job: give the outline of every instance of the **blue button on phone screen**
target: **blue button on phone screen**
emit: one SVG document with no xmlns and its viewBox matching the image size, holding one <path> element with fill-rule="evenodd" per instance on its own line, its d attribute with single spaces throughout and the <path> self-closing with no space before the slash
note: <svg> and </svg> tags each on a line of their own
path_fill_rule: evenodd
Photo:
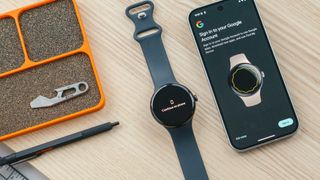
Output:
<svg viewBox="0 0 320 180">
<path fill-rule="evenodd" d="M 294 122 L 292 118 L 290 118 L 283 120 L 279 121 L 278 126 L 281 128 L 283 128 L 293 125 Z"/>
</svg>

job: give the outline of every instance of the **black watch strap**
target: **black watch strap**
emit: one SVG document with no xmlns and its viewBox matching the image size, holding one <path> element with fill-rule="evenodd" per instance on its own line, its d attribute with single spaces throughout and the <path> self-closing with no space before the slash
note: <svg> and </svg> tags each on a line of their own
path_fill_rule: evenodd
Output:
<svg viewBox="0 0 320 180">
<path fill-rule="evenodd" d="M 184 126 L 178 128 L 168 129 L 168 131 L 169 131 L 175 146 L 176 152 L 178 156 L 183 173 L 186 180 L 208 180 L 208 176 L 203 162 L 202 158 L 193 133 L 192 126 L 192 122 L 190 122 Z"/>
<path fill-rule="evenodd" d="M 148 67 L 152 77 L 154 85 L 156 90 L 164 85 L 172 83 L 176 83 L 176 81 L 167 56 L 161 37 L 162 32 L 162 28 L 154 21 L 153 16 L 154 4 L 150 1 L 144 1 L 139 3 L 138 3 L 128 7 L 126 10 L 126 15 L 135 23 L 136 29 L 134 35 L 134 39 L 139 42 L 142 48 L 145 58 L 147 61 Z M 130 11 L 135 8 L 139 7 L 145 5 L 149 5 L 148 9 L 142 12 L 135 14 L 131 14 Z M 149 30 L 156 30 L 155 32 L 149 35 L 142 37 L 138 35 Z"/>
</svg>

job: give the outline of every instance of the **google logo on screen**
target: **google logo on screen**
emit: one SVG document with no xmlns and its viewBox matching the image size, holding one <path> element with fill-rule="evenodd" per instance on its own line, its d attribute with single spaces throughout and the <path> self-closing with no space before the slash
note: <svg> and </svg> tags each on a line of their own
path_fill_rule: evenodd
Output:
<svg viewBox="0 0 320 180">
<path fill-rule="evenodd" d="M 196 27 L 200 29 L 202 29 L 204 27 L 204 23 L 200 20 L 196 22 Z"/>
</svg>

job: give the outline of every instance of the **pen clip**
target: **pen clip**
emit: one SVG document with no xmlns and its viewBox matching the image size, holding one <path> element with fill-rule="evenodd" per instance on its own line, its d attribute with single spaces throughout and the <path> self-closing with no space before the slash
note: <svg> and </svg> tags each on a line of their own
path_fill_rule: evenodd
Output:
<svg viewBox="0 0 320 180">
<path fill-rule="evenodd" d="M 9 165 L 13 166 L 26 162 L 33 159 L 37 158 L 43 154 L 37 154 L 33 156 L 22 160 L 20 161 L 15 162 Z"/>
</svg>

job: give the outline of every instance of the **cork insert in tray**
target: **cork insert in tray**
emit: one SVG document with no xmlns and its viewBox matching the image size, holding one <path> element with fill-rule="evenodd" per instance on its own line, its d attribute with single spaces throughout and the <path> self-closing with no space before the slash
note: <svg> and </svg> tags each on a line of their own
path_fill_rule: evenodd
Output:
<svg viewBox="0 0 320 180">
<path fill-rule="evenodd" d="M 24 56 L 16 25 L 15 20 L 12 18 L 2 18 L 4 19 L 0 19 L 0 73 L 1 73 L 20 67 L 24 62 Z"/>
<path fill-rule="evenodd" d="M 92 68 L 88 56 L 85 54 L 78 54 L 44 65 L 25 71 L 16 74 L 5 78 L 0 79 L 0 87 L 1 91 L 0 102 L 1 106 L 0 127 L 0 136 L 43 123 L 53 119 L 67 115 L 96 106 L 100 101 L 100 94 Z M 90 89 L 86 93 L 76 98 L 49 108 L 32 109 L 29 103 L 40 95 L 52 98 L 56 96 L 54 89 L 75 83 L 80 81 L 84 81 L 88 83 Z"/>
<path fill-rule="evenodd" d="M 81 47 L 83 43 L 83 39 L 82 34 L 75 11 L 74 6 L 71 0 L 57 0 L 56 2 L 52 3 L 36 8 L 27 11 L 22 13 L 19 19 L 22 33 L 23 35 L 29 57 L 33 61 L 38 61 L 42 60 L 77 49 Z"/>
</svg>

